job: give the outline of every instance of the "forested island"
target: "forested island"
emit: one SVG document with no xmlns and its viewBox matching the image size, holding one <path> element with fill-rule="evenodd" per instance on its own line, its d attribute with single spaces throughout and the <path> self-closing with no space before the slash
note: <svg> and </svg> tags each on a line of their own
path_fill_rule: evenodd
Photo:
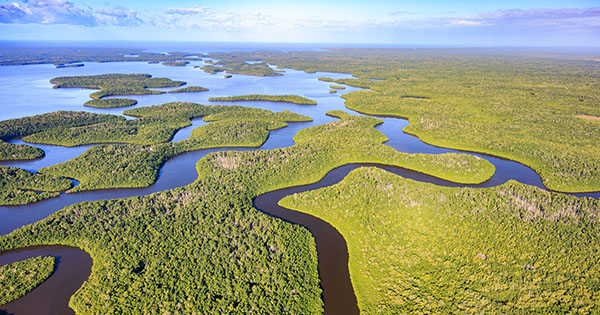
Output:
<svg viewBox="0 0 600 315">
<path fill-rule="evenodd" d="M 222 101 L 258 101 L 281 102 L 290 103 L 302 105 L 315 105 L 318 103 L 316 101 L 303 97 L 295 95 L 264 95 L 255 94 L 251 95 L 246 95 L 223 97 L 213 97 L 209 98 L 209 101 L 217 102 Z"/>
</svg>

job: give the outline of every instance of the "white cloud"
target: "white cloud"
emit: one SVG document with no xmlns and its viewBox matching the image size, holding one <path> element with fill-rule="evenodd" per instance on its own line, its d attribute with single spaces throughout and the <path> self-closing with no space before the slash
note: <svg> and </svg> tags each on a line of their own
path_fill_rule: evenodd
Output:
<svg viewBox="0 0 600 315">
<path fill-rule="evenodd" d="M 24 0 L 22 6 L 15 2 L 4 5 L 0 5 L 0 23 L 13 24 L 63 24 L 89 26 L 109 25 L 124 26 L 137 26 L 143 23 L 135 11 L 122 8 L 110 9 L 87 9 L 76 6 L 72 2 L 64 0 Z"/>
<path fill-rule="evenodd" d="M 168 8 L 163 10 L 163 12 L 167 14 L 178 15 L 207 15 L 212 13 L 212 12 L 209 8 L 205 7 L 191 7 L 189 8 Z"/>
<path fill-rule="evenodd" d="M 124 26 L 138 26 L 143 24 L 143 20 L 138 17 L 136 11 L 131 10 L 123 8 L 118 8 L 114 9 L 95 9 L 93 13 L 96 19 L 99 24 L 107 25 Z"/>
<path fill-rule="evenodd" d="M 476 21 L 466 20 L 458 20 L 450 22 L 454 25 L 467 26 L 479 26 L 484 25 L 484 23 Z"/>
</svg>

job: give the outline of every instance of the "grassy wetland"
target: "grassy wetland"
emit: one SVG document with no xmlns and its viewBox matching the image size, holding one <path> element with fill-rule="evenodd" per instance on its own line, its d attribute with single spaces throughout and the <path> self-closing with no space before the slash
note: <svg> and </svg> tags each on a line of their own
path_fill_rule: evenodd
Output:
<svg viewBox="0 0 600 315">
<path fill-rule="evenodd" d="M 353 171 L 341 182 L 336 185 L 287 197 L 279 203 L 283 206 L 312 214 L 329 222 L 340 231 L 348 243 L 350 272 L 361 312 L 366 314 L 379 313 L 450 313 L 454 312 L 519 314 L 524 313 L 597 313 L 600 307 L 596 298 L 598 294 L 598 260 L 591 254 L 598 251 L 598 217 L 600 213 L 600 204 L 597 200 L 561 195 L 511 181 L 497 187 L 481 189 L 440 187 L 430 184 L 412 181 L 377 168 L 362 168 Z"/>
</svg>

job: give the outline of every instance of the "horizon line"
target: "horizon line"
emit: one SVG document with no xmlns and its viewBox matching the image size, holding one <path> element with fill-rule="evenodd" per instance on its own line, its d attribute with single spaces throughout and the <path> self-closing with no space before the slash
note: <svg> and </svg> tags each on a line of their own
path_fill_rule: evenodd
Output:
<svg viewBox="0 0 600 315">
<path fill-rule="evenodd" d="M 484 45 L 462 44 L 430 44 L 426 43 L 414 44 L 390 43 L 335 42 L 291 42 L 269 41 L 201 41 L 175 40 L 123 40 L 125 39 L 111 40 L 83 39 L 74 40 L 70 39 L 51 40 L 47 39 L 0 39 L 0 42 L 33 42 L 56 43 L 64 42 L 73 43 L 83 42 L 90 43 L 94 42 L 111 43 L 170 43 L 207 44 L 215 43 L 226 44 L 263 44 L 278 45 L 285 44 L 290 45 L 341 45 L 346 46 L 350 45 L 367 46 L 395 46 L 401 48 L 433 48 L 437 47 L 442 48 L 600 48 L 600 44 L 596 45 L 505 45 Z M 334 46 L 328 47 L 329 48 L 338 48 Z"/>
</svg>

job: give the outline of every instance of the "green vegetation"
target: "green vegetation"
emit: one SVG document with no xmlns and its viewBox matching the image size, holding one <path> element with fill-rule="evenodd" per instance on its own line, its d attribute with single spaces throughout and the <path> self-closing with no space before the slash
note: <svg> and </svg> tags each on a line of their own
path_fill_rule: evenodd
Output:
<svg viewBox="0 0 600 315">
<path fill-rule="evenodd" d="M 224 110 L 204 117 L 203 121 L 215 121 L 232 119 L 245 120 L 253 120 L 258 119 L 272 121 L 295 122 L 302 122 L 313 121 L 310 117 L 305 116 L 294 113 L 287 110 L 280 112 L 272 112 L 264 109 L 252 108 L 237 106 L 227 106 Z"/>
<path fill-rule="evenodd" d="M 283 76 L 283 73 L 272 69 L 267 65 L 263 63 L 249 64 L 245 63 L 236 63 L 230 62 L 224 64 L 224 67 L 229 68 L 226 72 L 232 74 L 241 74 L 259 76 Z"/>
<path fill-rule="evenodd" d="M 69 68 L 82 67 L 85 65 L 82 63 L 73 63 L 69 64 L 60 64 L 56 65 L 56 68 Z"/>
<path fill-rule="evenodd" d="M 149 118 L 101 123 L 87 126 L 66 128 L 58 128 L 35 134 L 23 138 L 25 142 L 48 144 L 66 146 L 70 147 L 90 144 L 105 143 L 120 143 L 149 144 L 169 142 L 177 130 L 190 124 L 189 120 L 169 120 L 151 117 L 153 118 Z"/>
<path fill-rule="evenodd" d="M 124 114 L 132 116 L 139 117 L 139 119 L 114 121 L 79 127 L 63 128 L 58 128 L 38 133 L 25 137 L 24 141 L 66 146 L 74 146 L 99 143 L 126 143 L 146 145 L 169 142 L 177 130 L 191 124 L 190 119 L 215 113 L 226 110 L 238 109 L 241 107 L 215 106 L 207 106 L 191 103 L 180 103 L 176 102 L 161 105 L 136 108 L 125 111 Z"/>
<path fill-rule="evenodd" d="M 346 88 L 343 86 L 335 85 L 331 85 L 330 88 L 332 89 L 339 90 L 343 90 Z"/>
<path fill-rule="evenodd" d="M 324 77 L 319 77 L 318 79 L 319 81 L 328 82 L 338 83 L 339 82 L 343 80 L 338 80 L 330 78 Z"/>
<path fill-rule="evenodd" d="M 218 61 L 212 63 L 212 65 L 202 67 L 207 72 L 214 73 L 222 71 L 232 74 L 240 74 L 260 76 L 282 76 L 282 71 L 273 70 L 266 63 L 262 62 L 247 63 L 246 60 L 237 58 L 237 56 L 227 53 L 212 53 L 208 56 L 213 59 L 218 59 Z"/>
<path fill-rule="evenodd" d="M 172 115 L 178 115 L 189 122 L 189 118 L 211 113 L 216 113 L 204 117 L 205 121 L 215 121 L 193 130 L 189 139 L 175 143 L 166 143 L 151 145 L 118 145 L 112 144 L 92 147 L 79 157 L 63 163 L 40 169 L 40 173 L 66 176 L 77 180 L 81 183 L 68 192 L 74 192 L 97 189 L 150 186 L 156 181 L 161 167 L 170 158 L 182 153 L 206 148 L 223 147 L 258 147 L 264 143 L 269 135 L 269 131 L 287 126 L 286 122 L 310 121 L 309 117 L 304 116 L 287 111 L 281 112 L 272 112 L 265 110 L 232 106 L 206 106 L 190 103 L 169 103 L 148 108 L 135 109 L 135 114 L 148 116 L 157 115 L 168 117 Z M 198 112 L 190 114 L 194 109 Z"/>
<path fill-rule="evenodd" d="M 118 145 L 112 144 L 92 147 L 79 157 L 63 163 L 40 169 L 39 172 L 46 174 L 59 174 L 77 179 L 81 183 L 67 192 L 75 192 L 98 189 L 147 187 L 153 184 L 158 177 L 160 169 L 169 158 L 185 152 L 207 148 L 222 147 L 258 147 L 266 141 L 270 130 L 277 129 L 287 125 L 280 121 L 252 120 L 225 120 L 205 125 L 195 129 L 189 139 L 176 143 L 172 143 L 142 146 L 143 145 Z"/>
<path fill-rule="evenodd" d="M 224 111 L 244 108 L 239 106 L 207 105 L 203 105 L 195 103 L 183 102 L 173 102 L 159 105 L 148 106 L 135 108 L 124 111 L 124 114 L 129 116 L 141 118 L 148 118 L 163 119 L 173 121 L 181 121 L 203 116 L 215 114 Z"/>
<path fill-rule="evenodd" d="M 174 66 L 183 67 L 189 64 L 189 61 L 170 61 L 166 62 L 163 62 L 162 65 L 167 66 Z"/>
<path fill-rule="evenodd" d="M 54 272 L 55 258 L 49 256 L 47 257 L 38 257 L 29 259 L 0 267 L 0 305 L 6 304 L 23 296 L 35 288 L 47 279 Z"/>
<path fill-rule="evenodd" d="M 323 312 L 317 267 L 317 258 L 314 240 L 306 229 L 265 215 L 252 208 L 252 199 L 266 191 L 318 181 L 332 168 L 351 162 L 387 162 L 424 171 L 434 169 L 436 176 L 456 178 L 455 173 L 468 174 L 483 181 L 493 173 L 493 166 L 481 159 L 462 154 L 430 155 L 413 155 L 400 153 L 382 144 L 386 137 L 372 127 L 381 120 L 335 112 L 342 120 L 302 130 L 294 138 L 296 144 L 290 147 L 266 151 L 217 152 L 207 155 L 197 163 L 198 179 L 191 185 L 146 196 L 123 199 L 80 203 L 63 209 L 40 221 L 0 237 L 0 251 L 35 244 L 62 244 L 80 247 L 91 255 L 94 261 L 91 276 L 71 300 L 70 305 L 79 313 L 104 313 L 115 312 L 138 313 L 272 313 L 319 314 Z M 166 108 L 134 109 L 140 112 L 171 112 Z"/>
<path fill-rule="evenodd" d="M 242 60 L 260 60 L 283 67 L 313 71 L 326 71 L 352 73 L 357 79 L 324 80 L 372 89 L 346 94 L 346 107 L 369 114 L 390 115 L 409 118 L 411 124 L 405 130 L 426 142 L 440 146 L 487 153 L 518 161 L 531 167 L 540 174 L 546 187 L 554 190 L 571 192 L 600 191 L 600 132 L 596 122 L 577 118 L 576 114 L 600 117 L 598 105 L 600 98 L 600 64 L 582 55 L 494 50 L 444 49 L 419 50 L 405 49 L 342 49 L 325 52 L 241 52 L 233 54 L 231 58 Z M 405 98 L 416 95 L 424 99 Z"/>
<path fill-rule="evenodd" d="M 26 145 L 19 144 L 19 145 L 4 142 L 0 140 L 0 160 L 28 160 L 40 158 L 45 155 L 44 151 L 38 148 Z"/>
<path fill-rule="evenodd" d="M 144 51 L 140 49 L 116 48 L 94 48 L 78 47 L 74 48 L 32 47 L 6 47 L 2 46 L 0 50 L 2 57 L 0 61 L 0 66 L 9 65 L 42 64 L 66 65 L 84 62 L 110 62 L 135 61 L 157 63 L 165 61 L 190 60 L 197 59 L 187 53 L 179 52 L 171 52 L 168 54 L 157 53 Z"/>
<path fill-rule="evenodd" d="M 333 89 L 330 89 L 329 92 L 330 94 L 337 93 L 337 90 Z"/>
<path fill-rule="evenodd" d="M 261 101 L 280 102 L 284 102 L 296 104 L 307 105 L 315 105 L 318 103 L 316 101 L 303 97 L 295 95 L 265 95 L 253 94 L 251 95 L 247 95 L 224 97 L 213 97 L 209 98 L 209 101 Z"/>
<path fill-rule="evenodd" d="M 86 102 L 84 105 L 85 106 L 100 108 L 108 108 L 125 107 L 132 106 L 137 104 L 137 101 L 132 99 L 118 98 L 114 98 L 116 99 L 94 99 Z"/>
<path fill-rule="evenodd" d="M 112 115 L 89 113 L 90 112 L 67 111 L 58 111 L 56 112 L 2 121 L 0 123 L 0 139 L 6 141 L 13 138 L 29 135 L 50 129 L 89 125 L 106 122 L 124 121 L 123 117 Z"/>
<path fill-rule="evenodd" d="M 13 205 L 21 205 L 36 202 L 41 200 L 58 196 L 60 191 L 65 191 L 73 186 L 72 181 L 64 177 L 34 173 L 15 167 L 0 166 L 0 206 Z"/>
<path fill-rule="evenodd" d="M 89 149 L 81 155 L 73 159 L 63 163 L 40 169 L 39 172 L 45 174 L 58 174 L 79 180 L 80 184 L 67 192 L 76 192 L 97 189 L 136 187 L 144 187 L 152 185 L 156 180 L 161 166 L 175 153 L 174 147 L 168 144 L 148 145 L 127 145 L 110 144 L 95 146 Z"/>
<path fill-rule="evenodd" d="M 114 122 L 124 120 L 123 117 L 82 112 L 66 111 L 59 111 L 57 112 L 15 119 L 6 120 L 0 122 L 0 160 L 9 160 L 32 159 L 39 158 L 45 155 L 43 150 L 33 147 L 25 145 L 17 145 L 4 142 L 16 137 L 26 136 L 46 130 L 52 130 L 77 126 L 81 126 L 106 122 Z"/>
<path fill-rule="evenodd" d="M 286 197 L 279 203 L 283 206 L 317 216 L 330 223 L 341 232 L 348 244 L 350 272 L 361 312 L 366 314 L 441 313 L 541 314 L 576 313 L 597 313 L 600 309 L 598 281 L 600 266 L 595 254 L 599 249 L 599 226 L 600 201 L 548 192 L 512 181 L 497 187 L 483 189 L 442 187 L 413 181 L 376 168 L 362 168 L 352 171 L 342 182 L 330 187 Z"/>
<path fill-rule="evenodd" d="M 197 86 L 189 86 L 187 87 L 181 88 L 169 91 L 168 93 L 174 93 L 193 92 L 200 92 L 209 91 L 209 89 L 203 87 Z"/>
<path fill-rule="evenodd" d="M 216 74 L 220 72 L 223 72 L 227 69 L 222 68 L 222 67 L 210 65 L 205 65 L 207 66 L 202 66 L 201 69 L 207 73 Z"/>
<path fill-rule="evenodd" d="M 100 91 L 90 94 L 90 97 L 97 100 L 107 96 L 130 95 L 163 94 L 163 91 L 150 90 L 147 88 L 154 88 L 177 87 L 187 83 L 183 81 L 176 81 L 166 78 L 154 78 L 148 74 L 104 74 L 100 75 L 55 77 L 49 81 L 54 84 L 54 88 L 76 88 L 99 89 Z"/>
</svg>

